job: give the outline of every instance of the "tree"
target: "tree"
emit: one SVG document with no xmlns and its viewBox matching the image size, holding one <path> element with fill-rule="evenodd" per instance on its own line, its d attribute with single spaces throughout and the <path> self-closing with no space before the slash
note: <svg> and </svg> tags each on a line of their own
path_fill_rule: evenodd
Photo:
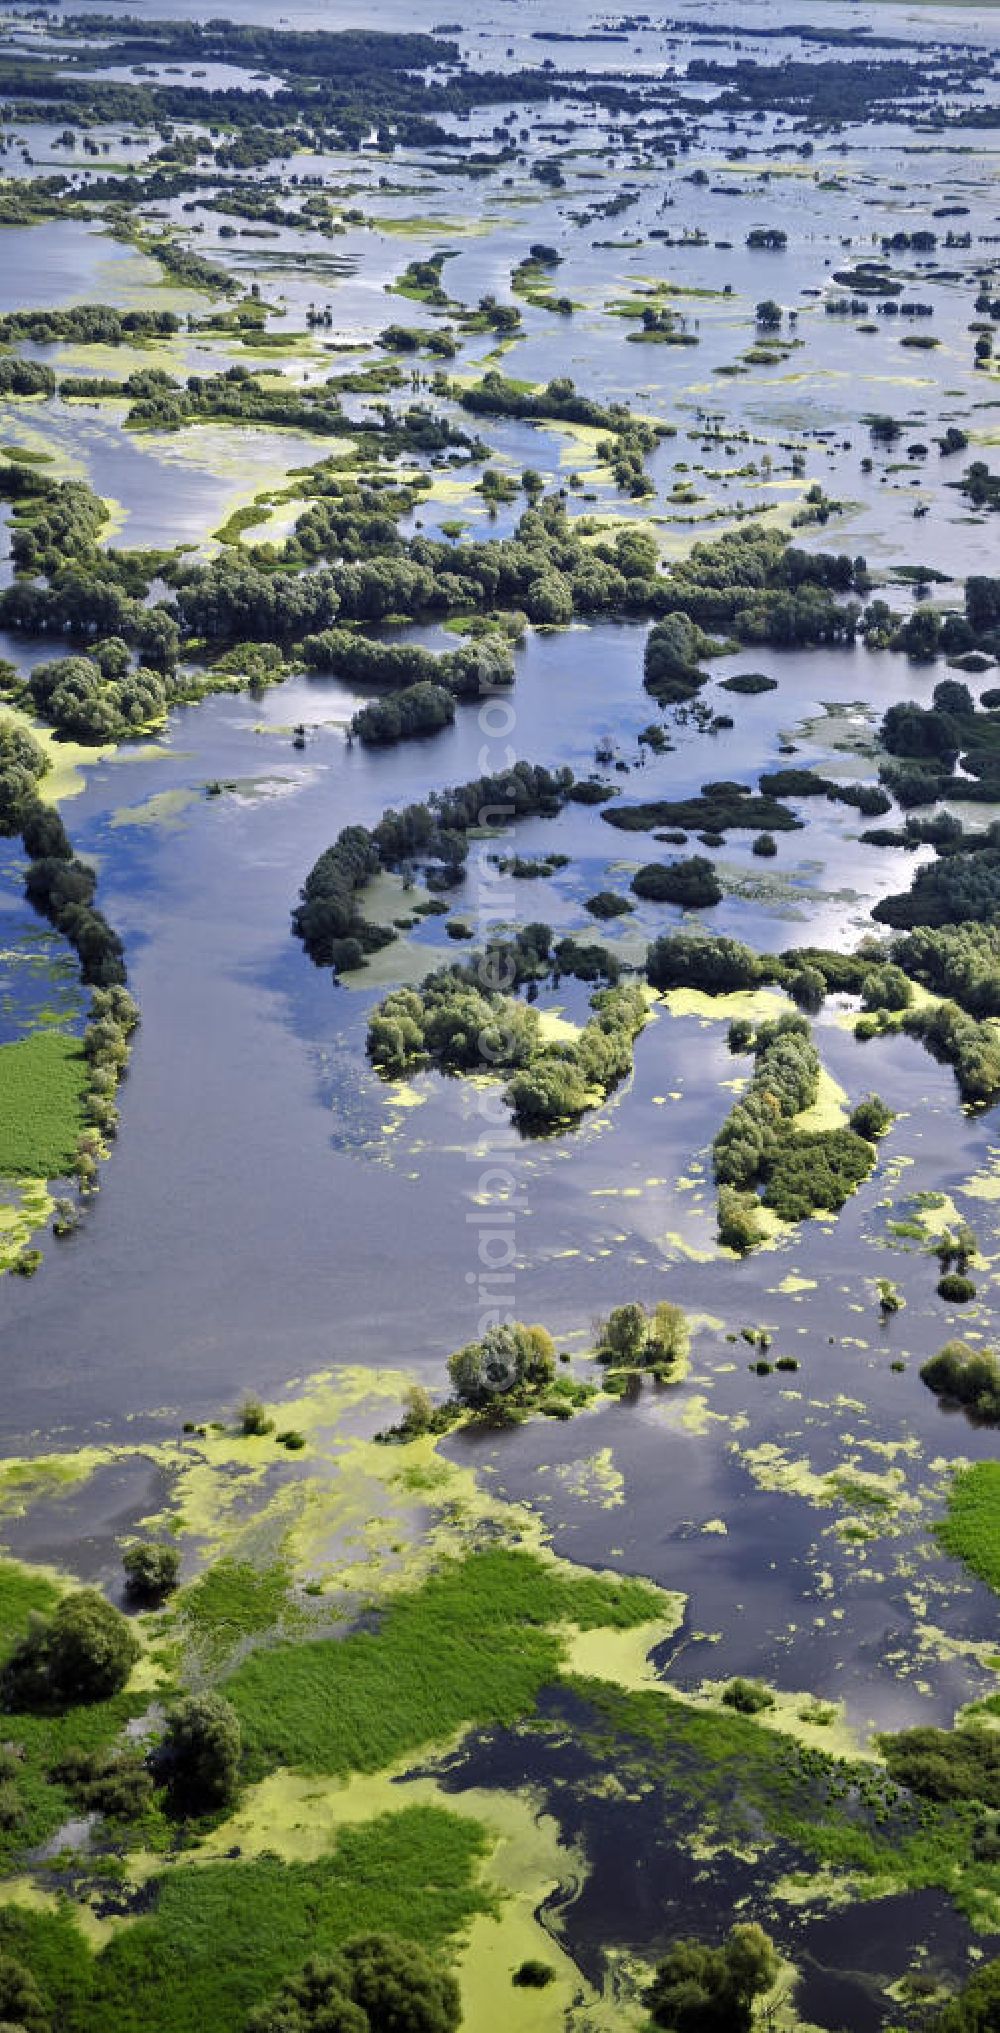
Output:
<svg viewBox="0 0 1000 2033">
<path fill-rule="evenodd" d="M 667 1301 L 661 1301 L 655 1306 L 652 1327 L 652 1339 L 657 1345 L 661 1361 L 676 1365 L 685 1361 L 690 1350 L 690 1329 L 686 1314 L 680 1306 Z"/>
<path fill-rule="evenodd" d="M 454 2033 L 462 2020 L 459 1987 L 450 1973 L 437 1968 L 420 1944 L 392 1935 L 370 1935 L 347 1943 L 337 1956 L 324 1963 L 309 1962 L 300 1974 L 286 1980 L 275 1998 L 250 2015 L 246 2033 Z"/>
<path fill-rule="evenodd" d="M 958 1996 L 948 2002 L 932 2021 L 933 2033 L 996 2033 L 1000 2025 L 1000 1961 L 992 1961 L 975 1971 Z"/>
<path fill-rule="evenodd" d="M 878 1094 L 871 1093 L 858 1102 L 850 1116 L 850 1128 L 871 1142 L 884 1135 L 894 1119 L 893 1112 Z"/>
<path fill-rule="evenodd" d="M 757 304 L 755 315 L 757 324 L 764 330 L 773 331 L 779 329 L 782 321 L 783 314 L 781 306 L 774 299 L 765 299 Z"/>
<path fill-rule="evenodd" d="M 636 1302 L 630 1302 L 613 1309 L 605 1326 L 602 1337 L 603 1348 L 613 1360 L 626 1364 L 633 1364 L 640 1361 L 649 1333 L 649 1323 L 644 1307 Z"/>
<path fill-rule="evenodd" d="M 473 1409 L 484 1409 L 512 1392 L 541 1389 L 551 1382 L 555 1372 L 555 1347 L 551 1336 L 543 1326 L 501 1323 L 489 1329 L 481 1341 L 466 1344 L 449 1358 L 448 1367 L 453 1389 L 461 1401 Z"/>
<path fill-rule="evenodd" d="M 210 1691 L 188 1696 L 168 1716 L 162 1755 L 177 1802 L 199 1812 L 228 1804 L 237 1792 L 242 1751 L 242 1734 L 238 1716 L 232 1705 L 221 1695 Z"/>
<path fill-rule="evenodd" d="M 142 1648 L 127 1619 L 96 1590 L 85 1589 L 65 1597 L 50 1616 L 32 1615 L 27 1632 L 13 1651 L 4 1674 L 7 1707 L 59 1707 L 108 1699 L 123 1688 Z"/>
<path fill-rule="evenodd" d="M 160 1600 L 177 1586 L 180 1568 L 180 1555 L 178 1549 L 171 1545 L 141 1542 L 127 1548 L 122 1557 L 128 1593 L 150 1602 Z"/>
<path fill-rule="evenodd" d="M 746 2033 L 750 2026 L 754 1999 L 773 1986 L 781 1964 L 772 1942 L 759 1925 L 749 1923 L 734 1926 L 720 1948 L 713 1948 L 692 1938 L 677 1941 L 659 1967 L 645 1999 L 655 2024 L 676 2033 Z"/>
<path fill-rule="evenodd" d="M 10 2029 L 10 2033 L 48 2033 L 51 2021 L 33 1976 L 28 1970 L 12 1957 L 0 1953 L 0 2026 Z"/>
</svg>

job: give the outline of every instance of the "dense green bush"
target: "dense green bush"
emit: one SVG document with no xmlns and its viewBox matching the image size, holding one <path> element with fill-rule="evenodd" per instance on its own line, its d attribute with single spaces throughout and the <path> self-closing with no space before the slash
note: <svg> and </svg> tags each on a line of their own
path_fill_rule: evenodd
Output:
<svg viewBox="0 0 1000 2033">
<path fill-rule="evenodd" d="M 596 1324 L 596 1353 L 598 1360 L 619 1368 L 645 1367 L 666 1375 L 686 1362 L 690 1346 L 690 1326 L 683 1309 L 672 1302 L 661 1301 L 649 1312 L 640 1302 L 627 1302 L 613 1309 L 607 1319 Z"/>
<path fill-rule="evenodd" d="M 177 1586 L 180 1569 L 180 1554 L 176 1546 L 164 1543 L 140 1542 L 127 1548 L 123 1555 L 127 1589 L 130 1594 L 147 1601 L 159 1601 Z"/>
<path fill-rule="evenodd" d="M 453 1389 L 460 1402 L 473 1410 L 482 1411 L 501 1398 L 534 1393 L 547 1387 L 556 1376 L 555 1346 L 551 1336 L 542 1325 L 529 1326 L 518 1322 L 511 1325 L 500 1324 L 490 1329 L 481 1341 L 468 1343 L 449 1358 L 448 1367 Z"/>
<path fill-rule="evenodd" d="M 938 1802 L 972 1800 L 1000 1809 L 1000 1733 L 986 1726 L 968 1723 L 952 1730 L 923 1726 L 879 1737 L 878 1744 L 893 1779 L 913 1792 Z"/>
<path fill-rule="evenodd" d="M 964 1342 L 957 1340 L 948 1343 L 921 1367 L 920 1376 L 929 1389 L 937 1395 L 960 1403 L 971 1413 L 989 1424 L 1000 1420 L 1000 1361 L 992 1350 L 974 1349 Z"/>
<path fill-rule="evenodd" d="M 693 909 L 718 904 L 722 899 L 723 893 L 712 863 L 702 856 L 694 856 L 667 864 L 653 863 L 647 864 L 638 870 L 631 883 L 633 893 L 643 899 L 669 902 Z"/>
<path fill-rule="evenodd" d="M 850 1128 L 859 1136 L 871 1142 L 885 1134 L 894 1120 L 894 1113 L 877 1094 L 872 1093 L 864 1097 L 855 1106 L 850 1117 Z"/>
<path fill-rule="evenodd" d="M 0 2026 L 8 2033 L 50 2033 L 51 2017 L 32 1974 L 11 1956 L 3 1953 L 0 1957 Z"/>
<path fill-rule="evenodd" d="M 233 1799 L 238 1788 L 242 1749 L 242 1734 L 238 1715 L 230 1703 L 218 1692 L 207 1691 L 187 1696 L 168 1715 L 162 1749 L 162 1760 L 173 1797 L 183 1808 L 199 1813 L 226 1805 Z"/>
<path fill-rule="evenodd" d="M 647 949 L 646 972 L 652 986 L 662 991 L 685 987 L 696 988 L 711 994 L 722 994 L 755 986 L 766 977 L 765 965 L 752 949 L 733 939 L 700 932 L 679 932 L 656 939 Z"/>
<path fill-rule="evenodd" d="M 722 1692 L 722 1700 L 725 1705 L 747 1715 L 756 1715 L 774 1706 L 774 1698 L 767 1688 L 760 1683 L 738 1676 L 728 1683 Z"/>
<path fill-rule="evenodd" d="M 779 1958 L 768 1936 L 754 1923 L 734 1925 L 722 1946 L 715 1949 L 693 1938 L 678 1941 L 658 1967 L 645 1999 L 655 2026 L 669 2029 L 669 2033 L 749 2033 L 755 1999 L 771 1988 L 779 1975 Z"/>
<path fill-rule="evenodd" d="M 351 732 L 366 745 L 386 745 L 436 732 L 454 721 L 456 708 L 452 693 L 442 686 L 428 683 L 421 683 L 404 689 L 388 699 L 374 701 L 357 711 L 351 721 Z"/>
<path fill-rule="evenodd" d="M 955 1304 L 964 1304 L 970 1302 L 976 1295 L 976 1287 L 972 1280 L 958 1272 L 945 1272 L 938 1281 L 936 1294 L 947 1302 Z"/>
<path fill-rule="evenodd" d="M 1000 1961 L 992 1961 L 975 1970 L 957 1996 L 947 2002 L 931 2021 L 932 2033 L 992 2033 L 1000 2023 Z"/>
<path fill-rule="evenodd" d="M 348 1942 L 330 1961 L 308 1963 L 299 1975 L 287 1979 L 273 2000 L 254 2011 L 247 2022 L 247 2033 L 456 2033 L 462 2017 L 458 1985 L 450 1973 L 437 1968 L 419 1944 L 389 1935 L 372 1935 Z"/>
<path fill-rule="evenodd" d="M 128 1621 L 97 1590 L 87 1589 L 65 1596 L 51 1615 L 34 1614 L 24 1635 L 12 1653 L 4 1673 L 4 1694 L 8 1708 L 56 1708 L 104 1700 L 123 1688 L 142 1649 Z"/>
</svg>

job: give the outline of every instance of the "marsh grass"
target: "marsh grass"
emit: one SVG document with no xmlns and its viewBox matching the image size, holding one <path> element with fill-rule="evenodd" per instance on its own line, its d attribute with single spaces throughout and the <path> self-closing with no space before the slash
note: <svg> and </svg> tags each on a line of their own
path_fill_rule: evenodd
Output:
<svg viewBox="0 0 1000 2033">
<path fill-rule="evenodd" d="M 383 1768 L 412 1749 L 447 1738 L 462 1725 L 512 1724 L 533 1713 L 541 1688 L 558 1679 L 565 1651 L 558 1625 L 616 1629 L 633 1628 L 664 1613 L 661 1593 L 639 1581 L 565 1572 L 525 1551 L 492 1548 L 446 1564 L 419 1588 L 392 1601 L 374 1631 L 360 1630 L 336 1641 L 283 1644 L 251 1654 L 228 1680 L 224 1690 L 240 1714 L 251 1775 L 285 1764 L 324 1773 L 370 1772 Z"/>
<path fill-rule="evenodd" d="M 948 1494 L 946 1515 L 935 1526 L 936 1535 L 947 1552 L 962 1561 L 980 1579 L 995 1591 L 1000 1591 L 1000 1462 L 984 1461 L 956 1472 Z"/>
<path fill-rule="evenodd" d="M 345 1939 L 371 1931 L 393 1931 L 418 1939 L 432 1953 L 440 1951 L 474 1914 L 493 1908 L 475 1878 L 489 1840 L 479 1824 L 436 1808 L 416 1807 L 343 1829 L 332 1852 L 311 1864 L 286 1864 L 273 1856 L 200 1865 L 179 1863 L 161 1873 L 150 1889 L 152 1908 L 119 1932 L 95 1958 L 65 1910 L 47 1914 L 8 1907 L 0 1914 L 0 1947 L 30 1966 L 63 2033 L 238 2033 L 250 2010 L 311 1956 L 326 1957 Z"/>
<path fill-rule="evenodd" d="M 28 1038 L 0 1047 L 0 1177 L 54 1178 L 67 1175 L 73 1167 L 78 1140 L 84 1126 L 83 1101 L 88 1069 L 77 1039 L 54 1029 L 42 1029 Z"/>
</svg>

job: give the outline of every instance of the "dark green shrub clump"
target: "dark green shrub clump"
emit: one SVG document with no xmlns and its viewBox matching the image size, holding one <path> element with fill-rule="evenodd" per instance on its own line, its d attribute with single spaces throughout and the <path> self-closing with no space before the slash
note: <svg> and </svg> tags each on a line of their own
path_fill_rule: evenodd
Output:
<svg viewBox="0 0 1000 2033">
<path fill-rule="evenodd" d="M 972 1300 L 976 1294 L 976 1287 L 972 1280 L 958 1272 L 945 1272 L 939 1280 L 936 1288 L 939 1297 L 951 1303 L 964 1304 Z"/>
<path fill-rule="evenodd" d="M 222 1695 L 210 1691 L 188 1696 L 168 1716 L 161 1757 L 175 1801 L 184 1808 L 198 1813 L 228 1804 L 237 1791 L 242 1753 L 242 1735 L 238 1714 Z"/>
<path fill-rule="evenodd" d="M 287 1979 L 276 1996 L 249 2016 L 246 2033 L 335 2033 L 428 2033 L 454 2033 L 462 2018 L 458 1984 L 449 1972 L 439 1970 L 419 1944 L 390 1935 L 371 1935 L 346 1944 L 330 1961 L 307 1963 L 301 1974 Z"/>
<path fill-rule="evenodd" d="M 142 1754 L 136 1751 L 77 1751 L 69 1751 L 59 1762 L 54 1775 L 67 1788 L 82 1807 L 116 1821 L 128 1822 L 140 1819 L 152 1802 L 154 1786 L 152 1775 Z"/>
<path fill-rule="evenodd" d="M 11 2033 L 49 2033 L 52 2021 L 32 1974 L 13 1958 L 4 1954 L 0 1956 L 0 2025 Z"/>
<path fill-rule="evenodd" d="M 975 1350 L 959 1339 L 948 1343 L 921 1367 L 920 1376 L 925 1385 L 937 1395 L 961 1404 L 972 1414 L 989 1423 L 1000 1420 L 1000 1362 L 993 1350 Z"/>
<path fill-rule="evenodd" d="M 727 1685 L 722 1694 L 722 1700 L 724 1704 L 742 1714 L 755 1715 L 774 1706 L 774 1696 L 760 1683 L 738 1676 Z"/>
<path fill-rule="evenodd" d="M 643 899 L 671 902 L 690 908 L 708 907 L 720 903 L 723 893 L 713 866 L 704 856 L 693 856 L 668 864 L 647 863 L 636 873 L 631 884 L 633 893 Z"/>
<path fill-rule="evenodd" d="M 128 1594 L 145 1601 L 159 1601 L 176 1587 L 180 1570 L 180 1553 L 174 1545 L 141 1542 L 127 1548 L 122 1557 Z"/>
<path fill-rule="evenodd" d="M 1000 1733 L 987 1727 L 969 1725 L 952 1730 L 929 1727 L 918 1727 L 878 1738 L 878 1744 L 893 1780 L 913 1792 L 936 1801 L 978 1800 L 988 1807 L 1000 1808 Z"/>
<path fill-rule="evenodd" d="M 754 2000 L 772 1987 L 778 1975 L 779 1961 L 771 1940 L 759 1926 L 751 1923 L 734 1926 L 720 1948 L 713 1948 L 695 1939 L 679 1940 L 660 1964 L 645 1999 L 655 2025 L 676 2033 L 748 2033 L 752 2020 Z"/>
<path fill-rule="evenodd" d="M 524 1960 L 514 1973 L 511 1980 L 514 1985 L 519 1987 L 539 1989 L 545 1988 L 555 1980 L 557 1972 L 553 1966 L 539 1959 Z"/>
<path fill-rule="evenodd" d="M 609 919 L 632 912 L 634 907 L 626 898 L 613 891 L 603 890 L 586 900 L 585 907 L 591 915 L 601 920 Z"/>
<path fill-rule="evenodd" d="M 720 688 L 732 693 L 745 696 L 754 696 L 777 688 L 777 681 L 759 672 L 738 674 L 720 681 Z"/>
<path fill-rule="evenodd" d="M 850 1116 L 850 1129 L 870 1142 L 884 1135 L 894 1120 L 893 1112 L 877 1094 L 871 1092 L 856 1105 Z"/>
<path fill-rule="evenodd" d="M 263 1437 L 273 1432 L 275 1424 L 273 1418 L 269 1417 L 261 1400 L 253 1395 L 247 1395 L 240 1408 L 240 1425 L 243 1435 L 247 1437 Z"/>
<path fill-rule="evenodd" d="M 4 1676 L 5 1702 L 9 1708 L 58 1708 L 108 1699 L 123 1688 L 142 1649 L 127 1620 L 96 1590 L 88 1589 L 66 1596 L 50 1616 L 33 1614 L 26 1632 L 9 1659 Z"/>
</svg>

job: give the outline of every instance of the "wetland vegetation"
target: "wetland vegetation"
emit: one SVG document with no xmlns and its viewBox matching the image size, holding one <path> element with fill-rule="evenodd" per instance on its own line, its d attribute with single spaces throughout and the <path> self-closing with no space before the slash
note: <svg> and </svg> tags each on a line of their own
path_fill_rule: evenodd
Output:
<svg viewBox="0 0 1000 2033">
<path fill-rule="evenodd" d="M 13 9 L 0 26 L 0 1282 L 7 1354 L 0 1494 L 0 2024 L 27 2033 L 645 2033 L 961 2033 L 1000 2025 L 998 1282 L 1000 1278 L 1000 570 L 995 568 L 1000 32 L 990 10 L 853 7 L 564 16 L 549 6 L 379 20 L 183 19 L 169 0 L 152 15 Z"/>
</svg>

